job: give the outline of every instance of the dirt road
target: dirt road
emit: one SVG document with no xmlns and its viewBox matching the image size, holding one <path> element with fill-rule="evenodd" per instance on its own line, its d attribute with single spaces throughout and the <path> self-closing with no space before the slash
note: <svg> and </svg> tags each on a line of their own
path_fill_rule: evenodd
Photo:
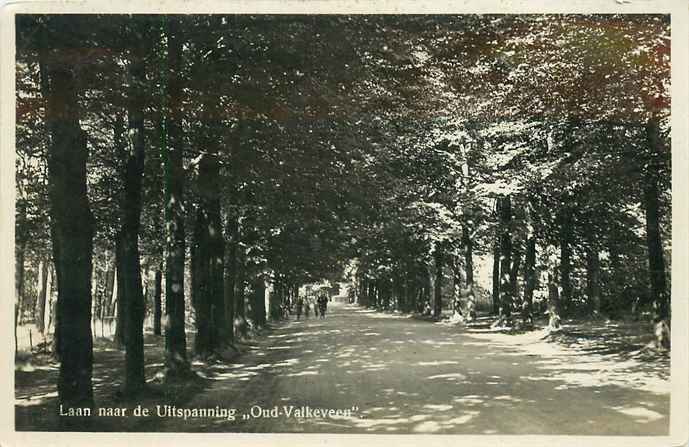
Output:
<svg viewBox="0 0 689 447">
<path fill-rule="evenodd" d="M 214 366 L 213 384 L 186 404 L 184 408 L 238 408 L 236 418 L 151 419 L 151 431 L 325 432 L 362 433 L 540 434 L 643 435 L 667 434 L 670 394 L 651 390 L 634 380 L 634 369 L 629 365 L 599 367 L 595 361 L 574 353 L 561 355 L 535 354 L 518 346 L 501 345 L 456 327 L 416 320 L 403 316 L 377 313 L 348 305 L 331 305 L 326 319 L 291 320 L 262 339 L 235 364 Z M 252 407 L 255 416 L 262 409 L 266 414 L 251 418 Z"/>
</svg>

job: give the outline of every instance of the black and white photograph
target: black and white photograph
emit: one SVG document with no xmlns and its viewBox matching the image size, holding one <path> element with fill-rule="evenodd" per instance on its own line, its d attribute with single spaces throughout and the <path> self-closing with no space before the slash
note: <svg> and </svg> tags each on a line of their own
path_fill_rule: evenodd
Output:
<svg viewBox="0 0 689 447">
<path fill-rule="evenodd" d="M 687 325 L 685 312 L 676 316 L 672 280 L 687 273 L 674 267 L 673 210 L 683 198 L 673 194 L 673 151 L 677 149 L 671 111 L 681 99 L 672 94 L 675 18 L 668 13 L 271 13 L 18 13 L 14 14 L 14 120 L 13 174 L 13 254 L 13 333 L 7 335 L 15 432 L 70 432 L 413 435 L 536 435 L 666 437 L 670 434 L 672 395 L 673 324 Z"/>
</svg>

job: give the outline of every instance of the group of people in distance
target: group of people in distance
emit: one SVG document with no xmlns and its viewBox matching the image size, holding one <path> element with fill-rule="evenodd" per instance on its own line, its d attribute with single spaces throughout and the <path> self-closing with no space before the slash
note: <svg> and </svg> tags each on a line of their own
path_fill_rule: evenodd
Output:
<svg viewBox="0 0 689 447">
<path fill-rule="evenodd" d="M 460 317 L 467 322 L 476 319 L 476 300 L 473 288 L 470 284 L 467 288 L 459 288 L 452 304 L 452 312 L 453 317 Z M 431 316 L 433 312 L 430 300 L 426 300 L 424 303 L 419 302 L 417 311 L 421 313 L 424 316 Z"/>
<path fill-rule="evenodd" d="M 303 313 L 307 319 L 310 315 L 310 311 L 313 307 L 314 314 L 316 317 L 325 318 L 327 308 L 328 298 L 325 293 L 320 293 L 317 297 L 311 296 L 307 296 L 305 300 L 304 297 L 300 296 L 295 300 L 296 315 L 298 321 Z"/>
</svg>

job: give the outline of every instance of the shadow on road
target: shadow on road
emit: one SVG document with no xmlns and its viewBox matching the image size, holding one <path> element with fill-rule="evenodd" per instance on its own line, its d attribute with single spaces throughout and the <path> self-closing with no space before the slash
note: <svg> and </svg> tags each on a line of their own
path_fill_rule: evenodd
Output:
<svg viewBox="0 0 689 447">
<path fill-rule="evenodd" d="M 385 314 L 346 305 L 334 305 L 327 318 L 285 322 L 254 341 L 237 363 L 219 363 L 197 367 L 207 384 L 179 404 L 189 408 L 235 407 L 241 415 L 250 413 L 252 406 L 281 413 L 276 417 L 167 419 L 155 418 L 133 425 L 118 425 L 122 429 L 137 431 L 175 431 L 386 433 L 536 434 L 660 435 L 668 432 L 669 397 L 666 367 L 650 365 L 631 358 L 623 359 L 540 340 L 534 335 L 515 336 L 469 331 L 465 328 L 419 321 L 400 314 Z M 55 399 L 55 364 L 29 372 L 17 372 L 17 415 L 33 402 L 44 411 L 48 400 Z M 100 393 L 111 390 L 121 372 L 113 363 L 121 361 L 122 353 L 106 351 L 97 353 L 96 388 Z M 309 409 L 342 410 L 331 417 L 312 416 Z M 20 420 L 28 426 L 40 426 L 40 420 L 24 415 Z M 153 352 L 161 348 L 157 345 L 146 348 Z M 151 371 L 163 365 L 151 364 Z M 146 404 L 155 405 L 155 397 Z"/>
</svg>

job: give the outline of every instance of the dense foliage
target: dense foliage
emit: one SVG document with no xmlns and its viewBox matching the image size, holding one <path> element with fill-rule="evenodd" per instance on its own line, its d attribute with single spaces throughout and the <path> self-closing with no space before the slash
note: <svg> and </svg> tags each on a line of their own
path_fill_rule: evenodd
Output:
<svg viewBox="0 0 689 447">
<path fill-rule="evenodd" d="M 46 278 L 51 256 L 57 269 L 57 302 L 65 301 L 62 287 L 77 277 L 94 278 L 77 291 L 80 301 L 56 309 L 58 347 L 87 339 L 80 352 L 59 352 L 65 373 L 88 364 L 92 318 L 102 320 L 118 314 L 118 339 L 127 352 L 127 389 L 134 394 L 144 385 L 143 319 L 153 313 L 158 334 L 164 308 L 169 377 L 187 373 L 185 320 L 196 324 L 195 353 L 212 356 L 246 330 L 246 319 L 265 324 L 264 288 L 271 283 L 276 307 L 295 295 L 300 285 L 325 279 L 351 281 L 360 305 L 419 312 L 430 301 L 436 317 L 458 297 L 468 308 L 487 296 L 500 324 L 530 326 L 547 308 L 554 330 L 562 316 L 650 316 L 658 325 L 659 343 L 668 345 L 670 241 L 669 17 L 661 16 L 560 15 L 556 16 L 72 16 L 17 16 L 17 186 L 16 229 L 18 315 L 41 300 L 37 314 L 43 326 L 46 291 L 32 291 L 25 277 Z M 475 279 L 477 259 L 493 260 L 492 291 Z M 94 247 L 82 264 L 72 262 L 59 247 L 87 247 Z M 91 393 L 61 387 L 61 398 L 88 402 Z M 90 376 L 77 386 L 90 388 Z"/>
</svg>

